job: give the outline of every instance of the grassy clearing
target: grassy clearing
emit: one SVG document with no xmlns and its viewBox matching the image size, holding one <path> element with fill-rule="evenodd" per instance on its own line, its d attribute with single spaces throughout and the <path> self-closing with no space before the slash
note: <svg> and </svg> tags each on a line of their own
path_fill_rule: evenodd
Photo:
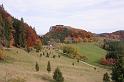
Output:
<svg viewBox="0 0 124 82">
<path fill-rule="evenodd" d="M 68 44 L 66 45 L 70 45 L 76 48 L 77 48 L 77 49 L 80 53 L 82 56 L 86 56 L 88 59 L 86 62 L 90 63 L 88 64 L 99 65 L 99 62 L 101 58 L 105 56 L 106 52 L 106 51 L 97 46 L 95 43 L 78 43 L 76 44 Z"/>
<path fill-rule="evenodd" d="M 93 70 L 95 69 L 91 67 L 80 62 L 78 63 L 76 60 L 72 59 L 62 56 L 59 58 L 57 57 L 58 53 L 57 53 L 53 50 L 42 50 L 41 52 L 37 53 L 34 51 L 30 51 L 32 52 L 28 53 L 21 49 L 15 48 L 10 48 L 12 49 L 5 50 L 6 57 L 7 59 L 2 63 L 0 63 L 0 69 L 1 67 L 0 74 L 1 74 L 0 78 L 0 82 L 8 82 L 10 78 L 11 79 L 13 80 L 13 77 L 18 77 L 17 80 L 20 79 L 22 79 L 22 81 L 29 82 L 54 82 L 54 80 L 52 78 L 53 73 L 56 67 L 59 66 L 62 72 L 64 77 L 65 77 L 65 81 L 64 82 L 98 82 L 102 82 L 102 78 L 104 73 L 109 70 L 107 70 L 102 68 L 97 67 L 97 70 Z M 39 57 L 39 55 L 43 52 L 52 52 L 49 58 L 48 58 L 45 56 Z M 50 74 L 48 74 L 47 69 L 47 64 L 49 60 L 51 62 L 51 66 L 52 70 Z M 40 71 L 38 72 L 35 71 L 35 67 L 36 61 L 38 62 L 40 69 Z M 56 54 L 56 59 L 52 58 L 54 54 L 55 56 Z M 73 67 L 72 63 L 76 64 Z M 7 81 L 5 81 L 5 78 L 7 78 Z M 74 43 L 73 45 L 75 45 Z"/>
</svg>

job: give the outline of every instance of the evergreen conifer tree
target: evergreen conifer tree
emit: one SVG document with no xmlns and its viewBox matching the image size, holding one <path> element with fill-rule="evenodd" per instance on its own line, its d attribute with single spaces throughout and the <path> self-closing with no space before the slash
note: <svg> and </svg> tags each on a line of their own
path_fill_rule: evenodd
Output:
<svg viewBox="0 0 124 82">
<path fill-rule="evenodd" d="M 53 79 L 57 82 L 64 82 L 64 78 L 62 74 L 62 73 L 58 67 L 55 69 L 55 71 L 53 77 Z"/>
<path fill-rule="evenodd" d="M 51 65 L 49 60 L 48 62 L 47 69 L 48 73 L 52 72 L 51 71 Z"/>
<path fill-rule="evenodd" d="M 36 71 L 39 71 L 39 66 L 37 62 L 36 63 L 35 67 Z"/>
</svg>

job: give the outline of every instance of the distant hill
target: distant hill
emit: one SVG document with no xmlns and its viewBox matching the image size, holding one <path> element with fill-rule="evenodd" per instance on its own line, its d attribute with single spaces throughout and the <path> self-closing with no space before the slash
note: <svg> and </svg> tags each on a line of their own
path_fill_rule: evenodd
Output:
<svg viewBox="0 0 124 82">
<path fill-rule="evenodd" d="M 114 40 L 124 40 L 124 30 L 118 30 L 120 31 L 116 31 L 111 33 L 104 33 L 97 35 L 99 36 L 107 39 Z"/>
<path fill-rule="evenodd" d="M 85 30 L 73 28 L 73 27 L 61 25 L 55 25 L 57 26 L 52 26 L 49 31 L 49 32 L 44 35 L 45 38 L 46 36 L 49 40 L 54 39 L 55 41 L 64 42 L 74 42 L 89 41 L 93 39 L 91 39 L 93 36 L 94 35 L 90 32 L 85 31 Z"/>
<path fill-rule="evenodd" d="M 117 40 L 115 41 L 120 40 L 124 40 L 124 30 L 121 30 L 110 33 L 104 33 L 98 34 L 92 33 L 82 29 L 77 29 L 73 27 L 69 26 L 59 25 L 54 25 L 56 26 L 51 26 L 49 32 L 45 34 L 42 38 L 43 38 L 43 40 L 51 41 L 60 42 L 72 43 L 83 42 L 88 42 L 99 41 L 103 40 L 102 41 L 105 39 L 110 40 Z"/>
<path fill-rule="evenodd" d="M 10 47 L 14 46 L 21 47 L 29 46 L 30 47 L 35 45 L 39 39 L 38 35 L 36 33 L 35 29 L 34 29 L 26 23 L 24 21 L 22 17 L 21 20 L 19 20 L 10 15 L 4 8 L 3 5 L 0 5 L 0 45 L 4 46 L 5 47 Z"/>
</svg>

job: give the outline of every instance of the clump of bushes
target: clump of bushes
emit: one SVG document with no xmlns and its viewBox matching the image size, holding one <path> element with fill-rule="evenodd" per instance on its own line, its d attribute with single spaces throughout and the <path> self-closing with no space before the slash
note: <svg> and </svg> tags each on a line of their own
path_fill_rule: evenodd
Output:
<svg viewBox="0 0 124 82">
<path fill-rule="evenodd" d="M 63 46 L 63 54 L 69 57 L 74 58 L 79 55 L 78 51 L 76 51 L 78 50 L 71 46 Z"/>
<path fill-rule="evenodd" d="M 62 51 L 63 49 L 63 53 L 66 57 L 67 56 L 71 58 L 74 58 L 80 60 L 86 60 L 88 58 L 85 57 L 84 59 L 84 56 L 81 56 L 76 48 L 75 48 L 71 46 L 63 46 Z"/>
</svg>

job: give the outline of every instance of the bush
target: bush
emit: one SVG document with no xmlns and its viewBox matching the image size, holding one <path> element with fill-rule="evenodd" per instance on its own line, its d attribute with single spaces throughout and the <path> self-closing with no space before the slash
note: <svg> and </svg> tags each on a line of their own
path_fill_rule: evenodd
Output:
<svg viewBox="0 0 124 82">
<path fill-rule="evenodd" d="M 80 55 L 77 49 L 71 46 L 63 46 L 62 50 L 63 48 L 63 53 L 66 57 L 67 56 L 71 58 L 75 58 L 81 60 L 85 60 L 83 59 L 84 57 Z"/>
<path fill-rule="evenodd" d="M 53 77 L 53 79 L 57 82 L 64 82 L 64 76 L 63 78 L 62 73 L 58 67 L 55 69 L 55 71 Z"/>
<path fill-rule="evenodd" d="M 64 45 L 63 50 L 64 55 L 68 56 L 72 58 L 75 58 L 77 54 L 78 55 L 79 55 L 78 52 L 74 47 L 70 46 L 65 46 Z"/>
<path fill-rule="evenodd" d="M 72 65 L 74 66 L 75 65 L 73 61 Z"/>
<path fill-rule="evenodd" d="M 58 55 L 59 58 L 62 56 Z"/>
<path fill-rule="evenodd" d="M 4 52 L 1 48 L 0 51 L 0 60 L 4 60 L 5 56 L 4 57 Z"/>
<path fill-rule="evenodd" d="M 42 48 L 42 43 L 41 42 L 37 42 L 39 43 L 35 44 L 35 47 L 34 47 L 36 50 L 36 52 L 40 52 Z"/>
<path fill-rule="evenodd" d="M 54 60 L 56 57 L 56 55 L 53 55 Z"/>
<path fill-rule="evenodd" d="M 26 50 L 28 53 L 32 50 L 31 49 L 30 47 L 27 47 Z"/>
<path fill-rule="evenodd" d="M 103 65 L 114 65 L 116 63 L 116 59 L 108 58 L 109 59 L 103 58 L 101 58 L 100 63 Z"/>
<path fill-rule="evenodd" d="M 110 82 L 110 78 L 108 74 L 109 73 L 105 73 L 103 77 L 103 82 Z"/>
</svg>

